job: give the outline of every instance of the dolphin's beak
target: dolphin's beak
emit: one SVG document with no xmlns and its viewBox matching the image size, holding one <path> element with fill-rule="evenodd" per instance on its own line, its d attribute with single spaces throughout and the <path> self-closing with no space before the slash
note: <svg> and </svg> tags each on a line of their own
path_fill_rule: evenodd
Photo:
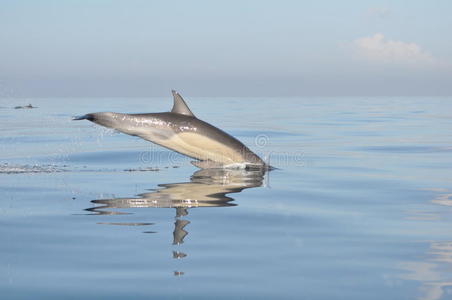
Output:
<svg viewBox="0 0 452 300">
<path fill-rule="evenodd" d="M 94 117 L 93 114 L 85 114 L 87 115 L 80 116 L 76 116 L 72 117 L 72 120 L 86 120 L 84 119 L 91 121 L 93 121 Z"/>
<path fill-rule="evenodd" d="M 130 134 L 126 129 L 127 129 L 127 124 L 125 127 L 120 124 L 122 123 L 118 123 L 117 119 L 120 114 L 109 112 L 99 112 L 97 113 L 89 113 L 85 115 L 81 116 L 74 117 L 73 120 L 87 120 L 105 127 L 116 129 L 125 133 Z M 124 130 L 120 129 L 123 128 Z"/>
</svg>

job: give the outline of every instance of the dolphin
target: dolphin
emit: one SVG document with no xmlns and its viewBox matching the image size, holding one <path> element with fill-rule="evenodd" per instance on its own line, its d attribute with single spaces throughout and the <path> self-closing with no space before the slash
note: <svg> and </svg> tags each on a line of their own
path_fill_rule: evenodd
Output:
<svg viewBox="0 0 452 300">
<path fill-rule="evenodd" d="M 79 117 L 74 117 L 74 120 L 88 120 L 105 127 L 112 128 L 126 134 L 139 137 L 197 160 L 191 163 L 200 169 L 220 168 L 263 169 L 268 170 L 272 168 L 241 142 L 229 134 L 210 124 L 197 118 L 192 112 L 180 94 L 173 90 L 172 92 L 174 103 L 171 112 L 136 114 L 131 114 L 108 112 L 89 113 Z"/>
</svg>

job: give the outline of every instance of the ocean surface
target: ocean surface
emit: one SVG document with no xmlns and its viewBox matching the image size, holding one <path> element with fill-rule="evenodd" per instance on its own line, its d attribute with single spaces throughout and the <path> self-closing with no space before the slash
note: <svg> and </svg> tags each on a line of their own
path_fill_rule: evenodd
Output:
<svg viewBox="0 0 452 300">
<path fill-rule="evenodd" d="M 171 97 L 149 98 L 0 99 L 0 290 L 2 299 L 376 299 L 452 299 L 452 98 L 186 98 L 195 115 L 235 136 L 278 169 L 265 174 L 245 171 L 199 170 L 190 164 L 190 159 L 135 137 L 117 133 L 85 121 L 72 121 L 70 117 L 92 112 L 109 111 L 134 113 L 168 111 L 172 105 Z M 30 103 L 38 108 L 14 109 Z"/>
</svg>

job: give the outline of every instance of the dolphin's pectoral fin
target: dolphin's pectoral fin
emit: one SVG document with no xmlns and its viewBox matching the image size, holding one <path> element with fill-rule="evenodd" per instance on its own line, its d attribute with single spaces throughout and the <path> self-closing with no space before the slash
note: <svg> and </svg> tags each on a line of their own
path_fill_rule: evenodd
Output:
<svg viewBox="0 0 452 300">
<path fill-rule="evenodd" d="M 174 90 L 172 90 L 174 101 L 173 107 L 171 111 L 173 113 L 181 114 L 193 117 L 195 117 L 179 93 L 178 93 Z"/>
<path fill-rule="evenodd" d="M 205 160 L 203 161 L 192 161 L 191 163 L 195 166 L 202 169 L 206 169 L 223 168 L 224 166 L 224 165 L 220 163 L 209 160 Z"/>
</svg>

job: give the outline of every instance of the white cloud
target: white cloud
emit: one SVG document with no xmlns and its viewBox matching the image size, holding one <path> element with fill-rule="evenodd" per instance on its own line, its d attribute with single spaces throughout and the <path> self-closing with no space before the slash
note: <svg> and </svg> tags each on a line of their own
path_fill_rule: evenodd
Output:
<svg viewBox="0 0 452 300">
<path fill-rule="evenodd" d="M 380 33 L 377 33 L 372 36 L 360 38 L 353 41 L 352 45 L 357 55 L 366 59 L 372 62 L 379 63 L 410 65 L 421 66 L 439 66 L 440 62 L 427 52 L 415 43 L 411 43 L 407 42 L 390 40 L 386 39 L 384 35 Z"/>
</svg>

